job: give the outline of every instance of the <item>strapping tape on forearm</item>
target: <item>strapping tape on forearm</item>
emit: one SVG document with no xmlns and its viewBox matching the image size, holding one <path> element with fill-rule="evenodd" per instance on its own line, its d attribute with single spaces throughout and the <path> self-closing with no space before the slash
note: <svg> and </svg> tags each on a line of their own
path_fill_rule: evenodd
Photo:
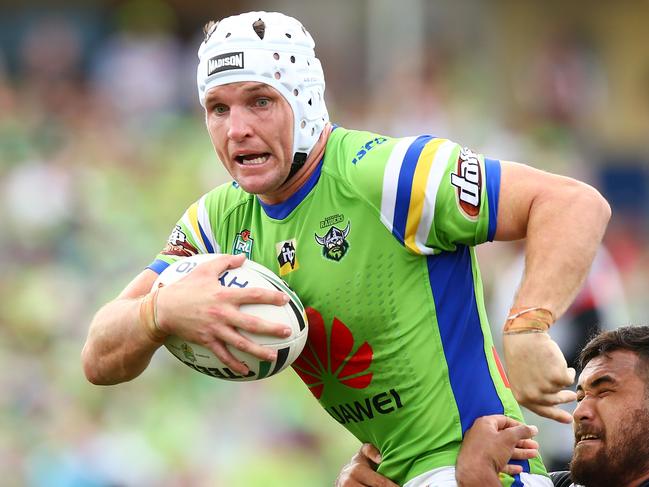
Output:
<svg viewBox="0 0 649 487">
<path fill-rule="evenodd" d="M 538 307 L 515 307 L 510 310 L 509 316 L 507 318 L 503 332 L 505 334 L 534 333 L 540 333 L 547 332 L 550 327 L 555 321 L 552 312 L 544 308 Z"/>
<path fill-rule="evenodd" d="M 159 288 L 141 298 L 139 312 L 140 321 L 146 332 L 148 337 L 153 341 L 158 342 L 164 341 L 166 335 L 159 327 L 157 321 L 157 301 L 159 290 Z"/>
</svg>

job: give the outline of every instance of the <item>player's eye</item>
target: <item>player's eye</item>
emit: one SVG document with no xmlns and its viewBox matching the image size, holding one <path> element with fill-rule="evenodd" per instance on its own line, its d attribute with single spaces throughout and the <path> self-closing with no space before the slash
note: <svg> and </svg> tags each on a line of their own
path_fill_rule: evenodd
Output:
<svg viewBox="0 0 649 487">
<path fill-rule="evenodd" d="M 228 111 L 228 107 L 226 105 L 222 104 L 214 104 L 212 108 L 212 112 L 218 114 L 216 115 L 220 115 L 225 113 Z"/>
<path fill-rule="evenodd" d="M 270 104 L 270 99 L 268 98 L 263 97 L 261 98 L 257 98 L 255 101 L 255 105 L 256 107 L 265 108 L 269 106 Z"/>
</svg>

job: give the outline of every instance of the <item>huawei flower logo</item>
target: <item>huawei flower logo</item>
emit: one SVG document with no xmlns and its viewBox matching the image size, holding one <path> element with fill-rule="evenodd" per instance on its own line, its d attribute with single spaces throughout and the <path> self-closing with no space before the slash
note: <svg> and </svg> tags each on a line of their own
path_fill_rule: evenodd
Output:
<svg viewBox="0 0 649 487">
<path fill-rule="evenodd" d="M 292 365 L 299 376 L 307 385 L 314 396 L 318 399 L 322 396 L 325 384 L 335 380 L 349 387 L 360 389 L 366 388 L 371 382 L 373 374 L 367 371 L 373 360 L 373 350 L 367 342 L 362 343 L 354 352 L 354 338 L 348 327 L 340 319 L 334 318 L 329 339 L 326 332 L 323 319 L 320 313 L 312 308 L 306 308 L 309 326 L 308 340 L 304 349 L 299 357 Z"/>
</svg>

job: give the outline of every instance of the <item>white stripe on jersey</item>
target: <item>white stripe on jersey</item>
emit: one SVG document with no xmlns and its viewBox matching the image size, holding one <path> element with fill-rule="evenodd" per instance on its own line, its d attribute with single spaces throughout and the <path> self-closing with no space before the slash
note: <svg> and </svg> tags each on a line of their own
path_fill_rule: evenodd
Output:
<svg viewBox="0 0 649 487">
<path fill-rule="evenodd" d="M 196 242 L 199 252 L 200 253 L 208 253 L 206 248 L 200 235 L 197 235 L 188 213 L 190 211 L 186 211 L 183 215 L 181 220 L 185 227 L 191 234 L 193 238 L 194 242 Z"/>
<path fill-rule="evenodd" d="M 440 145 L 436 151 L 427 180 L 425 199 L 421 216 L 417 230 L 415 240 L 415 244 L 421 253 L 425 255 L 431 255 L 435 251 L 426 245 L 429 233 L 434 220 L 436 199 L 439 187 L 443 176 L 448 166 L 448 160 L 452 152 L 459 146 L 455 143 L 447 140 Z"/>
<path fill-rule="evenodd" d="M 214 250 L 214 253 L 221 253 L 220 247 L 216 241 L 214 237 L 214 233 L 212 230 L 208 212 L 205 206 L 205 201 L 208 194 L 204 194 L 200 199 L 198 203 L 197 219 L 199 224 Z"/>
<path fill-rule="evenodd" d="M 399 176 L 403 160 L 407 151 L 412 143 L 416 140 L 416 137 L 408 137 L 399 141 L 393 149 L 384 170 L 381 209 L 381 220 L 388 230 L 392 233 L 398 186 Z"/>
</svg>

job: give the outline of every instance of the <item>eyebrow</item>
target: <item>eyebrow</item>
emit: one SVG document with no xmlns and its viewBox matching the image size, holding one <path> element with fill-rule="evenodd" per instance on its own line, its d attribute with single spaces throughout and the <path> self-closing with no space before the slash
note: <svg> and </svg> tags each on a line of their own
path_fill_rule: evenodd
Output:
<svg viewBox="0 0 649 487">
<path fill-rule="evenodd" d="M 270 86 L 263 83 L 258 83 L 260 84 L 255 84 L 248 86 L 243 87 L 243 91 L 247 94 L 253 94 L 260 91 L 262 92 L 267 91 L 272 89 Z M 204 101 L 207 103 L 215 96 L 218 96 L 213 94 L 215 92 L 209 91 Z"/>
<path fill-rule="evenodd" d="M 250 85 L 243 88 L 243 91 L 249 92 L 262 91 L 270 90 L 271 88 L 270 86 L 263 83 L 259 83 L 259 84 Z"/>
<path fill-rule="evenodd" d="M 599 377 L 590 383 L 590 388 L 596 388 L 602 385 L 607 384 L 614 384 L 617 382 L 614 377 L 608 375 L 604 375 Z M 582 391 L 585 389 L 580 385 L 578 383 L 576 390 L 578 391 Z"/>
</svg>

